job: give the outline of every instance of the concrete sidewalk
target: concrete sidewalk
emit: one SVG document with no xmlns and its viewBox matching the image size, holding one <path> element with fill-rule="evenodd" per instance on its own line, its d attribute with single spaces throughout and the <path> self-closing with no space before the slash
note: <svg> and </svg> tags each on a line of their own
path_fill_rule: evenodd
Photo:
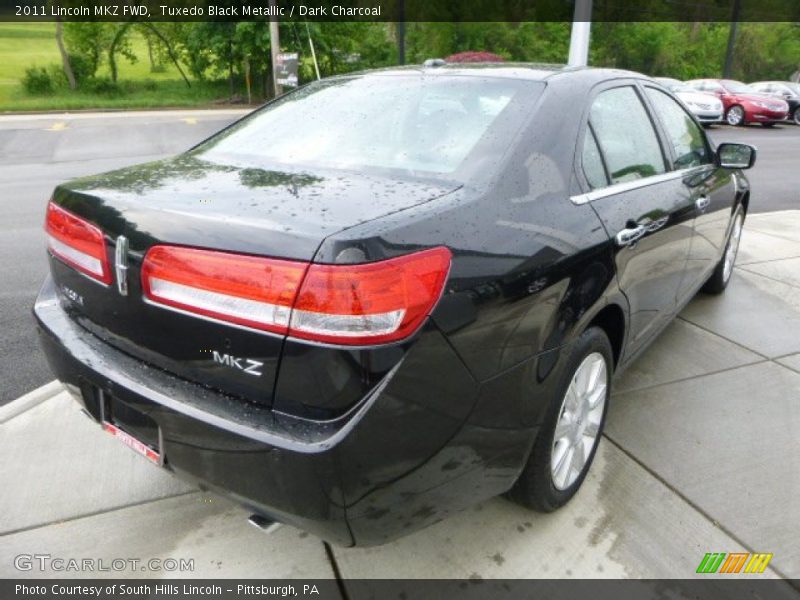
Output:
<svg viewBox="0 0 800 600">
<path fill-rule="evenodd" d="M 698 296 L 641 359 L 616 384 L 606 433 L 590 474 L 576 499 L 561 511 L 543 516 L 497 498 L 388 546 L 365 549 L 326 549 L 320 540 L 287 526 L 268 536 L 246 525 L 247 513 L 215 497 L 196 492 L 135 455 L 82 416 L 66 393 L 58 393 L 0 424 L 0 577 L 59 576 L 71 574 L 15 570 L 15 555 L 44 553 L 59 557 L 195 559 L 195 571 L 183 573 L 117 572 L 105 576 L 282 577 L 329 578 L 338 570 L 343 577 L 432 578 L 691 577 L 706 552 L 767 552 L 775 554 L 764 577 L 800 578 L 800 322 L 800 211 L 752 215 L 746 225 L 738 265 L 728 291 L 722 297 Z"/>
</svg>

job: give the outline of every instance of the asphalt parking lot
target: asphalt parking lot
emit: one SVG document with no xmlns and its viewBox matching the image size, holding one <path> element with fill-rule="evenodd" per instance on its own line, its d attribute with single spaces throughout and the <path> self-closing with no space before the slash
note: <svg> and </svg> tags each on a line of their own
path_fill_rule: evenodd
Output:
<svg viewBox="0 0 800 600">
<path fill-rule="evenodd" d="M 0 409 L 0 488 L 14 492 L 0 495 L 0 577 L 53 576 L 64 573 L 20 572 L 13 567 L 13 557 L 26 552 L 47 552 L 54 556 L 193 558 L 196 570 L 168 576 L 302 578 L 358 577 L 437 578 L 611 577 L 690 578 L 706 552 L 765 552 L 775 554 L 763 577 L 800 578 L 800 366 L 800 175 L 796 167 L 800 143 L 800 128 L 785 126 L 774 129 L 717 127 L 710 132 L 716 141 L 746 141 L 759 147 L 759 162 L 751 177 L 754 193 L 734 279 L 723 297 L 698 296 L 637 363 L 616 382 L 607 429 L 585 487 L 566 509 L 547 515 L 529 512 L 501 498 L 492 500 L 416 534 L 380 548 L 327 550 L 320 541 L 286 525 L 268 536 L 248 526 L 244 511 L 174 480 L 99 431 L 55 385 Z M 161 113 L 155 116 L 44 117 L 0 119 L 0 208 L 4 215 L 0 231 L 0 323 L 7 343 L 2 362 L 2 399 L 7 402 L 51 380 L 37 350 L 28 311 L 45 271 L 41 218 L 50 188 L 61 179 L 161 156 L 184 148 L 234 118 L 235 114 Z M 158 576 L 163 574 L 128 571 L 111 575 Z"/>
<path fill-rule="evenodd" d="M 29 310 L 46 273 L 45 244 L 42 225 L 45 206 L 55 185 L 69 179 L 164 157 L 187 149 L 245 113 L 241 110 L 133 113 L 98 113 L 62 115 L 0 116 L 0 273 L 0 328 L 3 332 L 3 348 L 0 364 L 0 406 L 49 381 L 51 377 L 37 345 Z"/>
</svg>

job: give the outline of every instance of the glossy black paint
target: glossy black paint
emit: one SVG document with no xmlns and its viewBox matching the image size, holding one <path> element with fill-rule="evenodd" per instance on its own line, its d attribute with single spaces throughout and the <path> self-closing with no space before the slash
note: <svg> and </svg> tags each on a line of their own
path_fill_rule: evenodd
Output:
<svg viewBox="0 0 800 600">
<path fill-rule="evenodd" d="M 113 245 L 120 234 L 129 238 L 129 295 L 122 297 L 113 286 L 104 288 L 51 257 L 51 270 L 58 284 L 80 294 L 84 303 L 73 303 L 71 309 L 87 328 L 128 353 L 187 378 L 267 406 L 271 404 L 277 366 L 283 344 L 283 337 L 246 331 L 151 306 L 142 299 L 140 269 L 146 250 L 158 242 L 311 261 L 322 239 L 346 227 L 444 195 L 458 186 L 451 182 L 398 181 L 379 176 L 337 172 L 291 173 L 205 161 L 193 153 L 81 179 L 55 188 L 54 200 L 68 209 L 99 224 L 109 239 L 109 257 L 113 262 Z M 261 378 L 224 368 L 213 361 L 213 350 L 263 362 Z"/>
<path fill-rule="evenodd" d="M 256 512 L 297 526 L 342 545 L 382 543 L 438 521 L 457 510 L 508 490 L 525 464 L 562 369 L 564 350 L 590 323 L 604 326 L 613 344 L 619 371 L 642 350 L 700 287 L 720 258 L 735 205 L 747 201 L 749 191 L 743 175 L 708 165 L 644 187 L 618 191 L 584 204 L 573 200 L 588 191 L 576 152 L 583 140 L 586 108 L 595 91 L 611 85 L 644 85 L 648 80 L 626 71 L 485 67 L 394 70 L 362 77 L 387 77 L 418 72 L 420 77 L 512 77 L 545 83 L 526 105 L 514 107 L 514 127 L 489 133 L 503 139 L 487 141 L 485 168 L 447 181 L 336 172 L 290 173 L 207 163 L 198 153 L 66 184 L 56 189 L 55 201 L 100 225 L 107 234 L 110 257 L 117 234 L 130 238 L 132 278 L 128 297 L 90 281 L 51 258 L 52 278 L 47 280 L 35 307 L 44 349 L 58 378 L 82 389 L 81 401 L 98 420 L 109 396 L 151 417 L 160 427 L 168 470 L 235 498 Z M 407 341 L 379 348 L 336 348 L 250 332 L 155 308 L 142 302 L 137 273 L 144 253 L 153 243 L 172 243 L 331 263 L 372 261 L 444 244 L 454 253 L 446 291 L 424 328 Z M 210 348 L 265 360 L 264 375 L 252 381 L 210 361 Z M 656 214 L 663 224 L 632 246 L 618 247 L 612 237 L 629 221 Z M 83 296 L 83 305 L 67 298 L 66 287 Z M 708 207 L 698 211 L 695 202 L 700 195 L 711 199 Z"/>
</svg>

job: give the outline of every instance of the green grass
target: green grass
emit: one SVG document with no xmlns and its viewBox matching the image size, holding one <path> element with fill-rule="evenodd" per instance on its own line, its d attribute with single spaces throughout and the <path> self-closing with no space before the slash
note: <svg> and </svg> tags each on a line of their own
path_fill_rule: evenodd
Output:
<svg viewBox="0 0 800 600">
<path fill-rule="evenodd" d="M 225 100 L 228 95 L 227 83 L 219 82 L 192 83 L 192 87 L 188 88 L 173 64 L 165 64 L 162 72 L 151 72 L 146 43 L 141 35 L 135 34 L 132 45 L 138 60 L 132 63 L 123 57 L 118 59 L 118 81 L 122 92 L 115 94 L 101 94 L 82 91 L 58 90 L 51 95 L 33 96 L 26 93 L 21 84 L 26 68 L 33 66 L 46 67 L 52 64 L 60 64 L 60 57 L 54 35 L 55 23 L 0 23 L 0 111 L 53 110 L 69 110 L 99 108 L 143 108 L 203 106 Z M 109 76 L 109 70 L 104 64 L 98 71 L 97 76 Z"/>
</svg>

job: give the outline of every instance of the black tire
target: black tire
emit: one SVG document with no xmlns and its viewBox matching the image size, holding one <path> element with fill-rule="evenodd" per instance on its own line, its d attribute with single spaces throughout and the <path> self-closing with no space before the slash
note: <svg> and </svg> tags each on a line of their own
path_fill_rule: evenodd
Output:
<svg viewBox="0 0 800 600">
<path fill-rule="evenodd" d="M 740 230 L 739 237 L 735 237 L 737 224 L 737 220 L 741 220 L 740 227 L 744 222 L 745 214 L 743 208 L 739 206 L 734 214 L 731 228 L 722 257 L 709 278 L 702 288 L 702 292 L 710 294 L 720 294 L 725 291 L 730 281 L 738 250 L 741 232 Z M 730 269 L 726 270 L 725 265 L 727 256 L 732 243 L 736 243 L 736 247 L 733 251 L 732 263 Z"/>
<path fill-rule="evenodd" d="M 800 125 L 800 106 L 799 106 L 793 111 L 792 115 L 792 119 L 793 121 L 796 125 Z"/>
<path fill-rule="evenodd" d="M 551 401 L 544 420 L 527 463 L 515 484 L 507 494 L 510 499 L 526 507 L 543 512 L 552 512 L 567 503 L 575 494 L 580 487 L 591 465 L 601 437 L 608 409 L 613 368 L 613 354 L 611 345 L 607 336 L 603 330 L 597 327 L 590 327 L 573 343 L 566 361 L 566 365 L 559 382 L 558 392 Z M 578 476 L 572 484 L 562 490 L 556 487 L 551 469 L 551 464 L 555 430 L 564 406 L 565 396 L 576 372 L 585 359 L 597 352 L 605 359 L 606 373 L 606 386 L 603 410 L 595 442 Z"/>
</svg>

